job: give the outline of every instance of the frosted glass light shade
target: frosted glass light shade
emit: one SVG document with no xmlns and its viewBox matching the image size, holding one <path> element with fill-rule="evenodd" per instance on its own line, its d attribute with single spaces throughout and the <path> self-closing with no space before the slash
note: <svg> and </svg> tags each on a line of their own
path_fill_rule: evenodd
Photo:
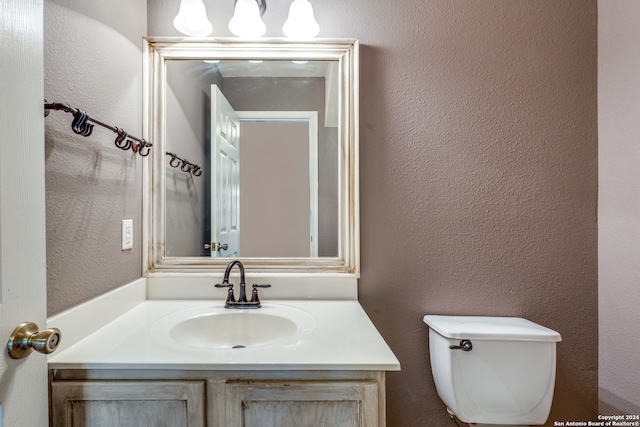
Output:
<svg viewBox="0 0 640 427">
<path fill-rule="evenodd" d="M 287 37 L 299 39 L 312 38 L 318 34 L 319 30 L 319 26 L 314 17 L 312 7 L 309 0 L 294 0 L 290 7 L 288 18 L 283 27 L 283 32 Z"/>
<path fill-rule="evenodd" d="M 260 38 L 266 31 L 266 27 L 261 18 L 259 7 L 255 0 L 237 0 L 234 14 L 228 25 L 230 31 L 237 36 L 245 38 Z"/>
<path fill-rule="evenodd" d="M 202 0 L 181 0 L 180 7 L 178 15 L 174 18 L 173 25 L 180 32 L 189 36 L 200 37 L 208 36 L 212 31 L 212 26 L 206 15 L 206 10 Z"/>
</svg>

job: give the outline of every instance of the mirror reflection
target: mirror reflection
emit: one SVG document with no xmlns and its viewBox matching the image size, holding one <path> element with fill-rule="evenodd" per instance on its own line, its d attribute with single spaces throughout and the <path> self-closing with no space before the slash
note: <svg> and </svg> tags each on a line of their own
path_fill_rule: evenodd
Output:
<svg viewBox="0 0 640 427">
<path fill-rule="evenodd" d="M 151 275 L 182 273 L 208 274 L 225 268 L 231 258 L 239 258 L 253 273 L 312 275 L 320 273 L 359 275 L 358 144 L 358 41 L 350 39 L 328 39 L 293 42 L 282 39 L 247 41 L 233 39 L 148 37 L 145 46 L 145 137 L 154 144 L 145 172 L 146 194 L 144 203 L 145 265 Z"/>
<path fill-rule="evenodd" d="M 165 108 L 166 151 L 175 153 L 202 168 L 201 176 L 186 173 L 179 168 L 165 167 L 165 255 L 169 257 L 250 257 L 283 258 L 339 257 L 339 88 L 337 60 L 294 61 L 290 60 L 170 59 L 166 61 Z"/>
</svg>

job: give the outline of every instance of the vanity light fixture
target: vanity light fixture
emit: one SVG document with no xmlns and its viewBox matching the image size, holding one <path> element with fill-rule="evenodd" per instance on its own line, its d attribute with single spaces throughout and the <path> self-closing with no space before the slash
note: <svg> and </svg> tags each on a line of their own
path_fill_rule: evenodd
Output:
<svg viewBox="0 0 640 427">
<path fill-rule="evenodd" d="M 260 38 L 266 31 L 266 27 L 261 17 L 266 9 L 266 0 L 236 0 L 234 14 L 228 25 L 230 31 L 237 36 L 244 38 Z"/>
<path fill-rule="evenodd" d="M 206 15 L 206 10 L 202 0 L 181 0 L 179 12 L 174 19 L 173 24 L 178 31 L 189 36 L 198 37 L 208 36 L 212 31 L 212 26 Z"/>
<path fill-rule="evenodd" d="M 228 25 L 230 31 L 238 37 L 251 39 L 261 37 L 266 31 L 266 27 L 261 17 L 266 10 L 266 0 L 235 0 L 234 9 L 234 14 Z M 179 11 L 173 22 L 175 29 L 188 36 L 203 37 L 210 35 L 213 27 L 207 17 L 203 0 L 181 0 Z M 313 14 L 313 9 L 309 0 L 293 0 L 290 6 L 288 17 L 283 27 L 283 32 L 288 38 L 297 39 L 309 39 L 315 37 L 319 32 L 319 26 Z"/>
<path fill-rule="evenodd" d="M 309 0 L 293 0 L 290 7 L 288 18 L 283 27 L 283 32 L 287 37 L 295 39 L 306 39 L 315 37 L 319 31 L 319 26 L 314 17 L 312 5 Z"/>
</svg>

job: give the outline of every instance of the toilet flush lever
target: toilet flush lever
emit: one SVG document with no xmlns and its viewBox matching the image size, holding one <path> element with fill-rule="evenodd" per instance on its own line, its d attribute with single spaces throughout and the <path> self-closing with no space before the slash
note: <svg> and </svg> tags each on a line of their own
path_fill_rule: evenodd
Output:
<svg viewBox="0 0 640 427">
<path fill-rule="evenodd" d="M 459 345 L 458 346 L 454 345 L 450 345 L 449 348 L 452 350 L 461 350 L 467 352 L 472 350 L 473 346 L 470 340 L 461 340 Z"/>
</svg>

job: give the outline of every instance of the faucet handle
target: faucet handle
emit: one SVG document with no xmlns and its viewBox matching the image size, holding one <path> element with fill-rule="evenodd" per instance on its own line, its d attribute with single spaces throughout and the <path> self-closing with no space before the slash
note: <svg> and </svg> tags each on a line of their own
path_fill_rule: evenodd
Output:
<svg viewBox="0 0 640 427">
<path fill-rule="evenodd" d="M 228 282 L 229 281 L 225 280 L 220 284 L 213 285 L 217 288 L 228 288 L 226 301 L 225 302 L 225 307 L 228 307 L 230 304 L 235 302 L 235 300 L 233 288 L 233 284 Z"/>
<path fill-rule="evenodd" d="M 272 286 L 269 284 L 253 284 L 252 287 L 252 291 L 251 302 L 256 304 L 256 307 L 260 307 L 260 301 L 258 295 L 258 289 L 256 288 L 268 288 Z"/>
</svg>

